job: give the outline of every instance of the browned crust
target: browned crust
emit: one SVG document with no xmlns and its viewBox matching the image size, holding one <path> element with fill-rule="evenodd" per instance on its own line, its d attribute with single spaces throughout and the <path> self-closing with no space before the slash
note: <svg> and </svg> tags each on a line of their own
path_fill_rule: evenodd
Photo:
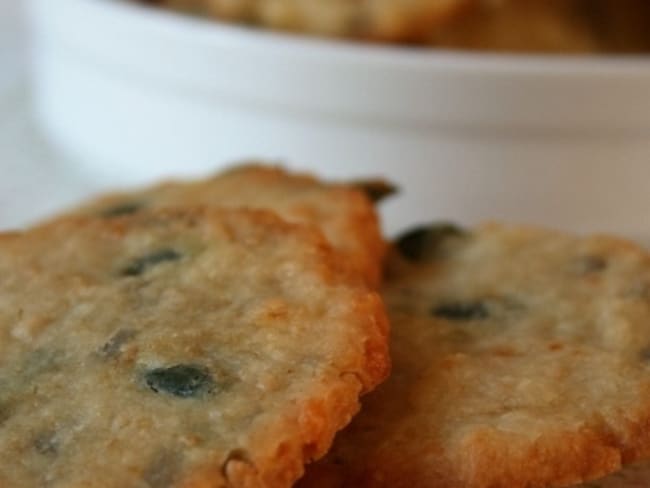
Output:
<svg viewBox="0 0 650 488">
<path fill-rule="evenodd" d="M 329 393 L 326 398 L 311 399 L 287 409 L 284 419 L 276 425 L 272 432 L 267 430 L 250 442 L 267 455 L 254 458 L 230 457 L 223 462 L 217 474 L 214 467 L 205 472 L 199 472 L 183 486 L 187 488 L 210 488 L 224 485 L 235 487 L 289 487 L 303 475 L 305 465 L 324 456 L 332 444 L 335 433 L 347 426 L 360 407 L 359 396 L 372 390 L 387 377 L 390 369 L 390 358 L 388 352 L 389 325 L 383 302 L 377 293 L 359 290 L 357 298 L 357 306 L 349 318 L 350 322 L 366 324 L 366 338 L 362 341 L 364 354 L 349 365 L 349 370 L 341 374 L 337 383 L 328 386 Z M 299 228 L 307 234 L 311 234 L 318 247 L 329 248 L 322 238 L 301 226 L 286 224 L 292 228 Z M 335 257 L 329 263 L 334 271 L 340 263 Z M 269 218 L 268 212 L 259 211 L 259 215 Z M 336 273 L 335 279 L 340 280 L 343 275 Z"/>
<path fill-rule="evenodd" d="M 395 442 L 390 449 L 377 449 L 372 445 L 363 447 L 363 455 L 350 458 L 345 454 L 354 450 L 354 430 L 347 431 L 349 435 L 322 461 L 308 468 L 306 476 L 296 485 L 301 488 L 381 487 L 402 488 L 542 488 L 573 486 L 582 482 L 592 481 L 617 471 L 629 464 L 650 459 L 650 395 L 650 381 L 640 384 L 638 396 L 640 401 L 636 409 L 616 412 L 614 419 L 601 417 L 594 408 L 593 418 L 585 418 L 575 430 L 548 431 L 534 439 L 488 427 L 476 431 L 450 452 L 449 446 L 436 444 L 435 440 L 412 439 L 418 444 L 414 447 Z M 637 257 L 641 263 L 650 264 L 650 256 L 646 250 L 627 240 L 605 235 L 596 235 L 589 238 L 598 248 Z M 526 240 L 552 232 L 533 227 L 516 226 L 515 238 Z M 383 441 L 391 438 L 391 424 L 388 418 L 385 425 L 374 425 L 387 434 Z M 403 272 L 403 268 L 413 266 L 396 258 L 396 274 Z M 487 231 L 497 230 L 504 226 L 490 222 L 480 228 Z"/>
<path fill-rule="evenodd" d="M 320 457 L 329 449 L 335 433 L 344 427 L 359 410 L 358 398 L 361 392 L 361 387 L 355 376 L 342 376 L 338 384 L 330 385 L 328 397 L 319 399 L 314 399 L 288 407 L 285 417 L 275 425 L 272 430 L 267 429 L 250 441 L 262 454 L 253 458 L 244 453 L 234 452 L 223 458 L 216 459 L 214 465 L 198 471 L 188 480 L 182 484 L 183 488 L 214 488 L 223 486 L 243 488 L 270 487 L 289 487 L 304 474 L 304 465 Z"/>
<path fill-rule="evenodd" d="M 321 182 L 311 174 L 290 172 L 280 167 L 268 166 L 256 163 L 250 163 L 233 167 L 204 180 L 188 181 L 166 181 L 153 186 L 134 190 L 103 195 L 81 204 L 78 209 L 73 209 L 70 214 L 89 215 L 125 201 L 150 198 L 153 207 L 209 205 L 246 208 L 245 202 L 239 201 L 234 205 L 219 199 L 232 195 L 234 186 L 254 187 L 261 193 L 271 190 L 280 198 L 288 198 L 278 208 L 275 204 L 263 205 L 257 208 L 276 211 L 284 219 L 320 227 L 331 244 L 341 254 L 342 262 L 358 272 L 370 286 L 376 287 L 381 283 L 382 265 L 386 250 L 386 245 L 382 235 L 379 218 L 372 204 L 363 192 L 348 184 Z M 162 204 L 155 203 L 156 195 L 162 195 Z M 225 185 L 233 188 L 224 189 Z M 169 198 L 169 203 L 163 200 Z"/>
<path fill-rule="evenodd" d="M 452 0 L 443 8 L 434 5 L 430 9 L 420 8 L 407 15 L 404 21 L 389 28 L 382 28 L 378 26 L 353 36 L 363 40 L 379 42 L 421 44 L 428 44 L 433 32 L 441 27 L 449 24 L 469 11 L 476 4 L 476 0 Z"/>
<path fill-rule="evenodd" d="M 304 473 L 304 464 L 323 456 L 330 446 L 336 432 L 345 426 L 359 409 L 359 395 L 372 389 L 386 377 L 390 366 L 388 352 L 388 321 L 382 300 L 340 265 L 340 259 L 319 231 L 313 227 L 286 222 L 270 212 L 261 210 L 229 210 L 206 207 L 186 207 L 149 210 L 128 216 L 105 220 L 79 215 L 59 219 L 24 233 L 0 234 L 0 240 L 6 241 L 9 248 L 16 246 L 15 252 L 20 253 L 21 237 L 27 235 L 38 241 L 48 242 L 54 234 L 62 236 L 89 228 L 106 239 L 118 239 L 134 228 L 163 225 L 171 220 L 179 223 L 181 228 L 202 225 L 208 222 L 225 228 L 235 239 L 260 240 L 297 234 L 313 252 L 312 265 L 316 265 L 324 280 L 336 286 L 345 286 L 354 291 L 353 301 L 356 305 L 345 320 L 359 328 L 362 340 L 352 348 L 344 359 L 348 364 L 337 378 L 314 378 L 314 391 L 326 392 L 313 395 L 304 394 L 308 399 L 288 403 L 285 415 L 272 426 L 248 439 L 248 444 L 255 447 L 255 454 L 236 449 L 228 453 L 215 453 L 214 462 L 198 470 L 179 485 L 185 488 L 245 487 L 289 487 Z M 241 227 L 242 219 L 255 224 Z"/>
<path fill-rule="evenodd" d="M 449 22 L 476 3 L 476 0 L 432 0 L 399 4 L 390 1 L 365 0 L 340 4 L 328 4 L 328 0 L 322 0 L 320 5 L 315 2 L 304 2 L 300 0 L 286 0 L 282 3 L 271 0 L 238 0 L 234 1 L 208 0 L 199 8 L 209 15 L 224 20 L 250 23 L 274 29 L 288 30 L 310 34 L 336 36 L 371 41 L 405 43 L 422 43 L 427 41 L 436 28 Z M 268 15 L 268 11 L 277 8 L 278 4 L 291 13 L 291 18 L 283 21 Z M 329 14 L 338 16 L 338 23 L 329 24 L 325 29 L 321 18 L 326 9 L 330 9 Z M 170 6 L 179 8 L 171 2 L 166 2 Z"/>
<path fill-rule="evenodd" d="M 487 428 L 468 439 L 458 451 L 458 460 L 444 456 L 445 446 L 422 445 L 418 457 L 405 458 L 401 453 L 397 444 L 393 453 L 378 455 L 369 454 L 364 465 L 351 466 L 330 457 L 308 468 L 306 476 L 297 484 L 301 488 L 383 487 L 404 488 L 542 488 L 572 486 L 582 482 L 595 480 L 620 469 L 627 464 L 650 458 L 650 414 L 646 413 L 637 421 L 630 421 L 622 432 L 614 433 L 602 421 L 597 419 L 575 432 L 559 432 L 546 434 L 532 442 L 513 435 Z M 650 413 L 650 405 L 644 410 Z"/>
</svg>

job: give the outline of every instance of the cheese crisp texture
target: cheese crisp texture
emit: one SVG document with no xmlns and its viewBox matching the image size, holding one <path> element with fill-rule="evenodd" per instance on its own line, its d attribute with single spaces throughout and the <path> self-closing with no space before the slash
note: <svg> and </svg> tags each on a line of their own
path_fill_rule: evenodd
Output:
<svg viewBox="0 0 650 488">
<path fill-rule="evenodd" d="M 243 486 L 288 487 L 302 474 L 303 464 L 324 454 L 334 435 L 358 409 L 358 396 L 376 385 L 387 374 L 386 321 L 379 298 L 338 267 L 338 258 L 318 231 L 287 223 L 264 211 L 152 210 L 110 219 L 73 217 L 23 233 L 0 235 L 0 487 L 196 488 Z"/>
<path fill-rule="evenodd" d="M 322 182 L 309 175 L 288 172 L 283 169 L 260 165 L 246 165 L 233 168 L 206 179 L 194 181 L 172 181 L 135 191 L 102 196 L 83 205 L 72 213 L 103 216 L 108 219 L 121 215 L 132 214 L 148 208 L 206 205 L 218 207 L 263 209 L 272 211 L 288 221 L 314 225 L 320 228 L 345 262 L 370 284 L 375 286 L 379 283 L 381 275 L 381 265 L 385 249 L 378 218 L 370 197 L 382 197 L 373 192 L 374 187 L 359 188 L 350 185 Z"/>
<path fill-rule="evenodd" d="M 566 486 L 604 476 L 633 461 L 650 458 L 650 257 L 634 244 L 607 237 L 577 237 L 549 231 L 489 224 L 470 232 L 450 226 L 417 229 L 398 240 L 383 293 L 391 317 L 393 372 L 389 380 L 365 399 L 361 413 L 337 439 L 331 454 L 311 468 L 301 487 L 357 486 L 427 488 L 514 488 Z M 615 486 L 620 477 L 608 480 L 603 486 Z"/>
</svg>

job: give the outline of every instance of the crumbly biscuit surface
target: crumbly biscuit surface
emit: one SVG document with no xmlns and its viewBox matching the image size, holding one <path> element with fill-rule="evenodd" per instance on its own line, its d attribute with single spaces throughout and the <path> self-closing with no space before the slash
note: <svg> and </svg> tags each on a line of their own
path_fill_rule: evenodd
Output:
<svg viewBox="0 0 650 488">
<path fill-rule="evenodd" d="M 433 28 L 441 24 L 470 4 L 472 0 L 161 0 L 164 5 L 174 8 L 209 14 L 218 18 L 250 23 L 283 30 L 329 36 L 401 41 L 421 40 L 427 37 Z"/>
<path fill-rule="evenodd" d="M 358 408 L 358 394 L 373 387 L 387 373 L 386 324 L 379 299 L 338 270 L 336 256 L 319 233 L 287 223 L 266 212 L 187 210 L 144 211 L 135 215 L 110 219 L 70 218 L 20 234 L 0 235 L 0 487 L 200 488 L 228 486 L 287 487 L 301 474 L 303 463 L 323 454 L 336 430 L 345 425 Z"/>
<path fill-rule="evenodd" d="M 398 247 L 406 258 L 393 260 L 383 293 L 391 319 L 393 372 L 388 381 L 365 399 L 362 411 L 337 440 L 326 460 L 312 467 L 302 486 L 341 486 L 471 488 L 510 488 L 567 486 L 606 475 L 635 460 L 650 456 L 650 260 L 646 252 L 631 244 L 607 237 L 579 238 L 542 230 L 491 225 L 467 234 L 451 227 L 416 230 L 399 241 Z"/>
<path fill-rule="evenodd" d="M 204 180 L 189 182 L 168 182 L 140 191 L 105 196 L 85 205 L 79 212 L 87 214 L 102 215 L 107 218 L 137 212 L 143 209 L 155 207 L 203 205 L 256 208 L 272 210 L 286 220 L 317 225 L 344 259 L 372 285 L 376 285 L 380 282 L 381 266 L 385 248 L 377 215 L 370 200 L 361 192 L 351 186 L 323 183 L 308 175 L 291 173 L 278 168 L 259 165 L 248 165 L 234 168 Z"/>
</svg>

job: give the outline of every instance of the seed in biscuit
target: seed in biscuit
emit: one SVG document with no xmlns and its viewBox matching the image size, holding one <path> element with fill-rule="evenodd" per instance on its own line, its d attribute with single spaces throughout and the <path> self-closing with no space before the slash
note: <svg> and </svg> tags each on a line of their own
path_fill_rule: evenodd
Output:
<svg viewBox="0 0 650 488">
<path fill-rule="evenodd" d="M 160 392 L 183 398 L 193 397 L 197 397 L 203 394 L 213 392 L 215 388 L 214 382 L 211 375 L 206 369 L 193 365 L 185 365 L 181 364 L 168 367 L 158 368 L 148 371 L 145 375 L 145 380 L 150 389 L 157 393 Z"/>
<path fill-rule="evenodd" d="M 143 208 L 143 204 L 134 202 L 125 202 L 102 210 L 99 214 L 101 217 L 108 218 L 121 217 L 119 216 L 129 215 L 137 212 Z"/>
<path fill-rule="evenodd" d="M 444 243 L 453 238 L 457 238 L 462 237 L 466 234 L 464 230 L 454 224 L 446 223 L 442 223 L 431 226 L 424 226 L 415 228 L 405 233 L 396 240 L 395 245 L 404 258 L 413 261 L 419 261 L 440 252 Z"/>
<path fill-rule="evenodd" d="M 434 315 L 441 318 L 453 321 L 483 320 L 489 317 L 488 309 L 484 303 L 480 302 L 446 302 L 434 307 L 431 312 Z"/>
<path fill-rule="evenodd" d="M 181 254 L 177 251 L 173 249 L 162 249 L 142 256 L 135 259 L 122 270 L 121 274 L 125 276 L 139 276 L 151 268 L 162 263 L 176 261 L 181 259 Z"/>
</svg>

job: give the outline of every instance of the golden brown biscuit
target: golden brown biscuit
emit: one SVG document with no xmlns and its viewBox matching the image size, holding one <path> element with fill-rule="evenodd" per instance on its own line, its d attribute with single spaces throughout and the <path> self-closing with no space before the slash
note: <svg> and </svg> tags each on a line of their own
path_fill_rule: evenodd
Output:
<svg viewBox="0 0 650 488">
<path fill-rule="evenodd" d="M 617 53 L 638 53 L 650 51 L 650 3 L 646 0 L 581 0 L 579 3 L 580 13 L 588 20 L 601 51 Z"/>
<path fill-rule="evenodd" d="M 145 208 L 172 207 L 191 205 L 206 205 L 222 207 L 241 207 L 273 210 L 281 217 L 289 221 L 312 224 L 320 227 L 335 249 L 340 252 L 344 261 L 361 274 L 368 283 L 376 287 L 380 281 L 385 245 L 381 232 L 378 218 L 371 201 L 364 193 L 349 185 L 321 182 L 306 174 L 291 173 L 279 168 L 256 165 L 250 165 L 233 168 L 207 179 L 189 182 L 167 182 L 136 191 L 107 195 L 85 204 L 73 213 L 101 215 L 107 218 L 139 211 Z"/>
<path fill-rule="evenodd" d="M 172 9 L 281 30 L 326 36 L 427 45 L 443 48 L 515 52 L 562 53 L 637 53 L 650 51 L 650 4 L 645 0 L 141 0 L 150 3 L 158 3 Z"/>
<path fill-rule="evenodd" d="M 630 243 L 607 237 L 581 238 L 544 230 L 491 225 L 467 232 L 448 226 L 412 231 L 396 243 L 402 257 L 393 258 L 383 293 L 391 321 L 393 372 L 388 381 L 365 399 L 362 411 L 336 440 L 330 455 L 311 468 L 301 487 L 517 488 L 566 486 L 606 475 L 631 462 L 650 458 L 650 258 L 647 252 Z"/>
<path fill-rule="evenodd" d="M 280 30 L 327 36 L 380 40 L 405 41 L 415 41 L 424 39 L 435 26 L 439 25 L 460 12 L 471 0 L 161 0 L 162 4 L 175 9 L 197 11 L 221 19 L 252 24 Z"/>
<path fill-rule="evenodd" d="M 386 321 L 380 299 L 339 269 L 338 258 L 318 231 L 286 223 L 268 212 L 236 210 L 150 210 L 111 219 L 74 217 L 19 234 L 0 234 L 0 480 L 3 487 L 191 488 L 249 486 L 288 487 L 301 475 L 304 463 L 325 453 L 333 436 L 358 409 L 358 396 L 376 385 L 387 373 Z"/>
<path fill-rule="evenodd" d="M 591 24 L 590 16 L 578 8 L 580 3 L 573 0 L 499 0 L 477 2 L 463 15 L 432 30 L 429 42 L 437 47 L 459 49 L 514 52 L 573 53 L 590 53 L 598 51 L 600 47 L 597 34 Z"/>
</svg>

